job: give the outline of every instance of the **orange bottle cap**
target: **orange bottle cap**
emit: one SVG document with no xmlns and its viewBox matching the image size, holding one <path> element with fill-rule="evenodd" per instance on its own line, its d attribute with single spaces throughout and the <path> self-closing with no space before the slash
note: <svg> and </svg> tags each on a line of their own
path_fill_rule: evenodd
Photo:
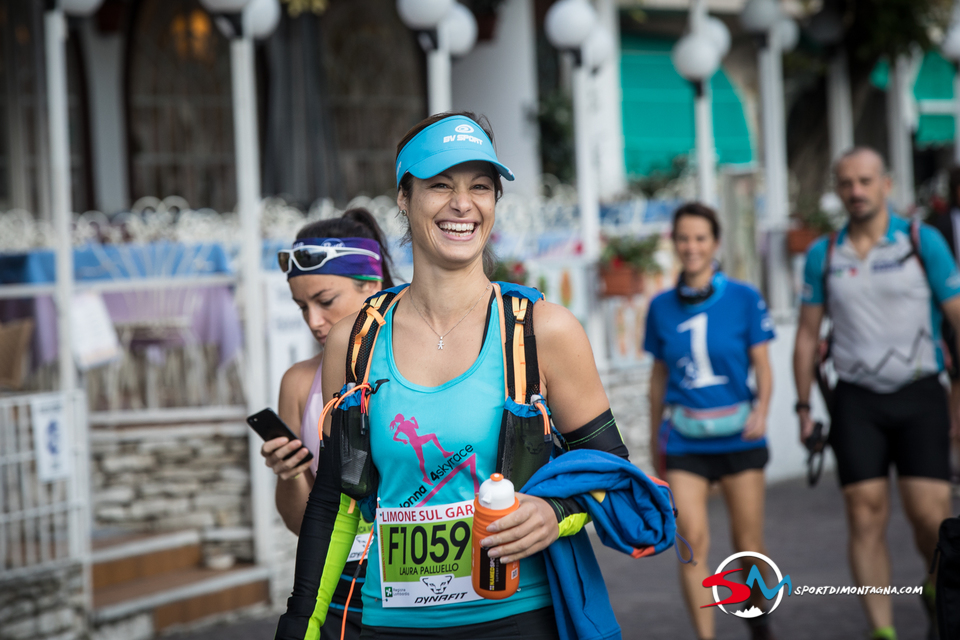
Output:
<svg viewBox="0 0 960 640">
<path fill-rule="evenodd" d="M 493 473 L 490 477 L 490 479 L 496 482 L 502 481 L 504 479 L 503 478 L 502 474 L 498 473 Z"/>
</svg>

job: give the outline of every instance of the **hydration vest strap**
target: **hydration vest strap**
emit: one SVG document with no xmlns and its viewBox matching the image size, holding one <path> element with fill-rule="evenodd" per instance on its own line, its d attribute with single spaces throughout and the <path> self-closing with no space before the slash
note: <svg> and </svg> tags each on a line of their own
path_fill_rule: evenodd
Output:
<svg viewBox="0 0 960 640">
<path fill-rule="evenodd" d="M 358 315 L 351 333 L 349 342 L 346 366 L 346 382 L 367 382 L 368 374 L 368 364 L 381 327 L 385 324 L 385 316 L 389 310 L 405 292 L 405 288 L 398 292 L 389 290 L 368 300 L 364 305 Z"/>
</svg>

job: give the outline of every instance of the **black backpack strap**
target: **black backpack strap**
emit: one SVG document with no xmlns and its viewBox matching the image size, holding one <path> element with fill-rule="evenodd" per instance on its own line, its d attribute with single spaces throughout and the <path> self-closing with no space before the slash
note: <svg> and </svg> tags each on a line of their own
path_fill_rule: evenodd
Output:
<svg viewBox="0 0 960 640">
<path fill-rule="evenodd" d="M 345 379 L 347 383 L 358 383 L 366 381 L 368 373 L 368 364 L 374 348 L 379 331 L 385 322 L 384 318 L 389 309 L 396 303 L 406 290 L 405 287 L 384 290 L 372 296 L 366 301 L 358 314 L 350 335 L 346 360 L 346 374 Z"/>
<path fill-rule="evenodd" d="M 540 394 L 540 379 L 533 315 L 535 302 L 525 297 L 508 293 L 502 296 L 501 314 L 503 331 L 502 335 L 505 365 L 506 395 L 519 404 L 530 404 L 532 397 Z"/>
</svg>

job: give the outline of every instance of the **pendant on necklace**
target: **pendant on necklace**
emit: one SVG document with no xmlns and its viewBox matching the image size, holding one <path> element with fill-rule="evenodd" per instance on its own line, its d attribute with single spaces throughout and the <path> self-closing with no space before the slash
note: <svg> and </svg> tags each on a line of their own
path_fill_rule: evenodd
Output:
<svg viewBox="0 0 960 640">
<path fill-rule="evenodd" d="M 443 338 L 441 335 L 439 338 L 438 347 L 437 345 L 438 350 L 442 350 L 443 348 Z"/>
</svg>

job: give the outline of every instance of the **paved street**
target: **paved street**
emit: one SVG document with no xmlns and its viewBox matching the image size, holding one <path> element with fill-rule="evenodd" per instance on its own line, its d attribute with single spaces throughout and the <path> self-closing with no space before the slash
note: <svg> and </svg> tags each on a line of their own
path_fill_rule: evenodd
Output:
<svg viewBox="0 0 960 640">
<path fill-rule="evenodd" d="M 790 574 L 794 586 L 846 586 L 852 584 L 846 560 L 845 529 L 840 491 L 833 477 L 824 477 L 819 486 L 812 490 L 799 480 L 779 484 L 769 488 L 766 527 L 768 553 L 784 574 Z M 666 640 L 695 638 L 685 613 L 677 575 L 677 557 L 672 549 L 656 557 L 633 560 L 596 544 L 596 549 L 625 639 Z M 856 640 L 866 637 L 867 624 L 856 596 L 801 596 L 785 597 L 771 619 L 779 639 Z M 888 534 L 893 566 L 893 586 L 913 586 L 922 584 L 924 568 L 914 548 L 908 524 L 896 502 Z M 169 637 L 173 640 L 270 640 L 277 616 L 266 618 L 207 628 Z M 895 618 L 900 640 L 923 640 L 927 623 L 917 595 L 895 597 Z M 710 512 L 714 540 L 707 566 L 714 568 L 732 552 L 727 535 L 728 525 L 721 499 L 711 499 Z M 748 639 L 746 627 L 741 620 L 718 612 L 718 640 Z"/>
</svg>

